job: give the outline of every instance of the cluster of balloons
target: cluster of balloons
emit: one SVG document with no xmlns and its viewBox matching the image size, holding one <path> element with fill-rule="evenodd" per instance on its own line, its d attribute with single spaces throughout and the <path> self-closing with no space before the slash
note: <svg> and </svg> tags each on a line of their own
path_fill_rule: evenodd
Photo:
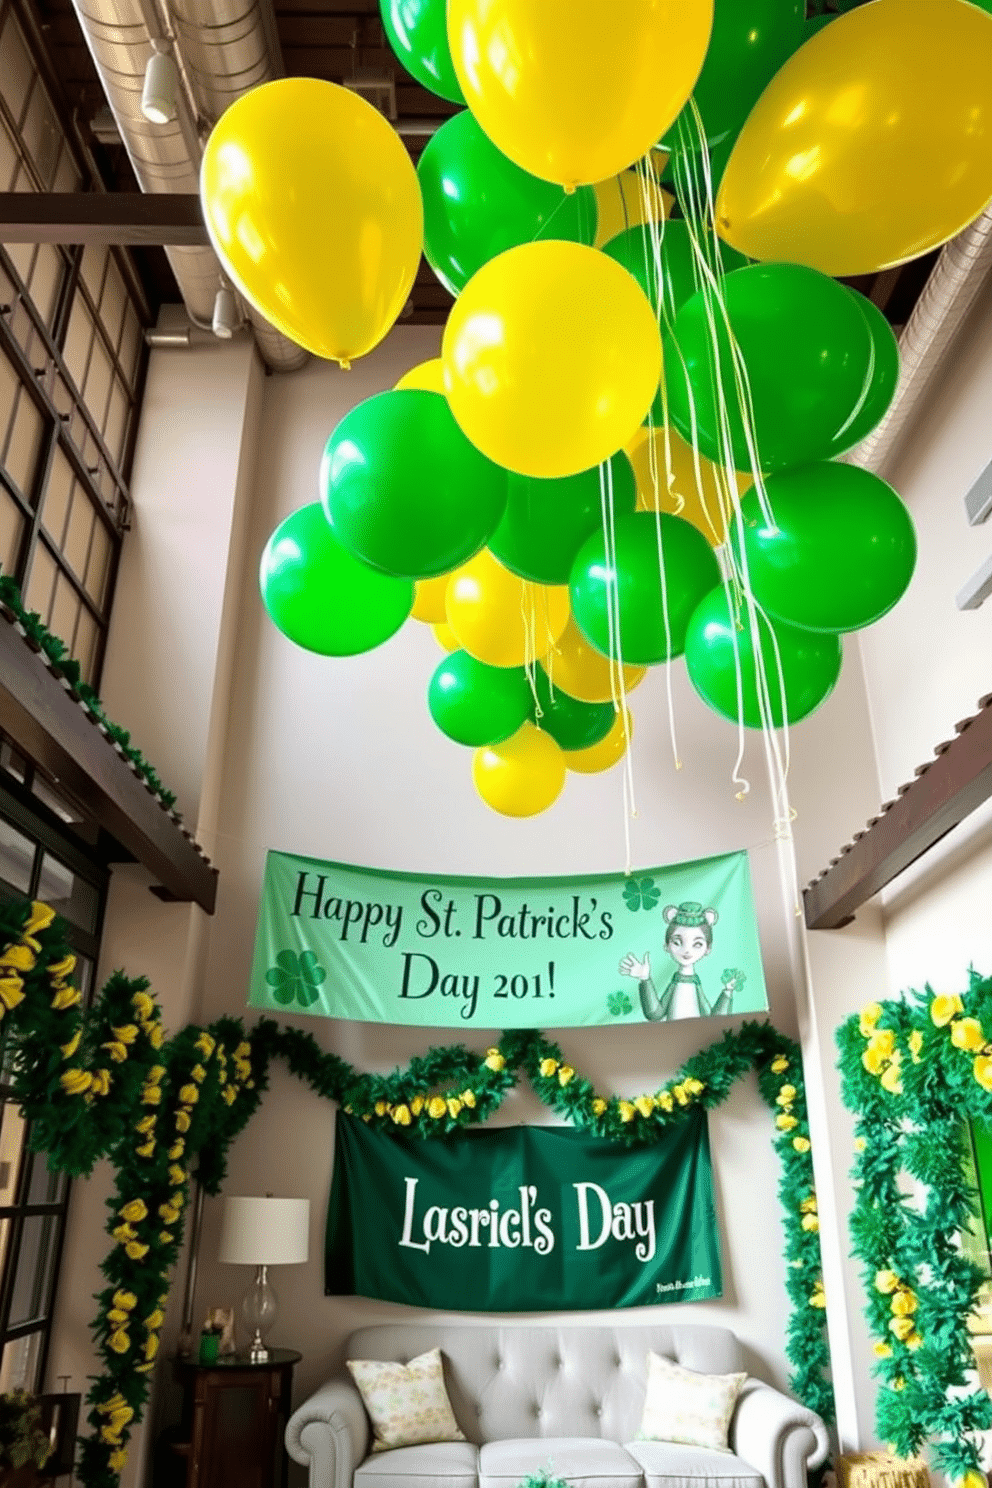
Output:
<svg viewBox="0 0 992 1488">
<path fill-rule="evenodd" d="M 604 24 L 599 0 L 381 0 L 385 28 L 402 63 L 425 87 L 468 107 L 437 130 L 415 171 L 392 127 L 352 92 L 299 77 L 256 88 L 226 111 L 205 148 L 201 189 L 210 237 L 238 289 L 292 339 L 346 366 L 387 334 L 411 288 L 421 250 L 455 298 L 439 357 L 353 409 L 330 434 L 319 475 L 319 501 L 287 518 L 262 556 L 261 592 L 272 619 L 292 640 L 322 654 L 351 655 L 387 640 L 409 615 L 432 624 L 447 653 L 427 688 L 431 717 L 450 738 L 473 749 L 475 786 L 495 810 L 525 816 L 552 804 L 568 771 L 606 769 L 625 754 L 632 724 L 623 700 L 647 669 L 684 655 L 693 687 L 715 711 L 756 728 L 802 719 L 826 697 L 840 671 L 842 634 L 878 620 L 905 591 L 916 559 L 912 523 L 896 493 L 876 476 L 837 461 L 885 415 L 899 375 L 895 338 L 877 309 L 831 276 L 875 271 L 926 251 L 967 224 L 992 197 L 992 17 L 968 0 L 876 0 L 817 27 L 806 24 L 802 0 L 624 0 Z"/>
</svg>

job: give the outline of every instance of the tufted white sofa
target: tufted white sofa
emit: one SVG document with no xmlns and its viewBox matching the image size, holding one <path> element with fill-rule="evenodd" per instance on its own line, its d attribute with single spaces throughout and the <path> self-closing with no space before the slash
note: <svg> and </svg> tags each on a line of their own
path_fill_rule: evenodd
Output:
<svg viewBox="0 0 992 1488">
<path fill-rule="evenodd" d="M 730 1427 L 730 1452 L 636 1439 L 644 1404 L 647 1351 L 654 1350 L 699 1373 L 728 1373 L 743 1369 L 740 1344 L 729 1330 L 705 1326 L 499 1325 L 474 1326 L 382 1325 L 357 1331 L 346 1342 L 346 1358 L 406 1361 L 440 1346 L 451 1405 L 467 1441 L 421 1445 L 368 1455 L 372 1432 L 359 1393 L 349 1378 L 329 1381 L 291 1416 L 285 1432 L 289 1456 L 308 1467 L 310 1488 L 515 1488 L 527 1475 L 544 1470 L 587 1488 L 806 1488 L 806 1470 L 824 1463 L 830 1446 L 821 1418 L 757 1379 L 747 1379 Z"/>
</svg>

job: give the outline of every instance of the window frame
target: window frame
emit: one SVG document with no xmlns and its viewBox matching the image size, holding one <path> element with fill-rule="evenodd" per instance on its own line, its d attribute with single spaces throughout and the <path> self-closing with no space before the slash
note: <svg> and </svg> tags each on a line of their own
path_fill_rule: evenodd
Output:
<svg viewBox="0 0 992 1488">
<path fill-rule="evenodd" d="M 0 1223 L 11 1223 L 0 1266 L 0 1375 L 3 1371 L 6 1346 L 39 1333 L 41 1341 L 32 1376 L 20 1382 L 31 1392 L 39 1392 L 45 1379 L 56 1312 L 61 1265 L 72 1187 L 71 1180 L 63 1177 L 57 1200 L 29 1203 L 32 1184 L 38 1165 L 46 1162 L 45 1154 L 29 1152 L 30 1125 L 25 1125 L 21 1138 L 16 1185 L 12 1204 L 0 1204 Z M 51 855 L 98 891 L 93 931 L 87 931 L 63 918 L 64 935 L 71 947 L 89 960 L 93 969 L 84 1000 L 87 1006 L 93 997 L 110 874 L 96 847 L 83 842 L 31 789 L 37 775 L 50 790 L 59 791 L 33 764 L 17 756 L 26 773 L 23 783 L 0 766 L 0 818 L 35 843 L 30 880 L 29 896 L 35 896 L 45 854 Z M 26 1222 L 35 1217 L 51 1222 L 45 1231 L 44 1268 L 32 1277 L 33 1312 L 30 1318 L 11 1324 L 9 1320 L 14 1299 Z M 5 1069 L 0 1064 L 0 1117 L 12 1095 Z M 0 877 L 0 902 L 23 899 L 23 893 Z"/>
</svg>

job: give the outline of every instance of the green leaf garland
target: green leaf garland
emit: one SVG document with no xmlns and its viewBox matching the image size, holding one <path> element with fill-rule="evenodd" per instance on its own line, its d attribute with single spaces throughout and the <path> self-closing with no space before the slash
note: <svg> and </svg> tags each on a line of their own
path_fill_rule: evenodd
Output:
<svg viewBox="0 0 992 1488">
<path fill-rule="evenodd" d="M 564 1059 L 560 1047 L 536 1031 L 509 1031 L 482 1054 L 457 1045 L 434 1047 L 388 1075 L 362 1074 L 339 1056 L 323 1052 L 311 1035 L 264 1018 L 248 1031 L 238 1018 L 223 1017 L 206 1028 L 189 1026 L 166 1040 L 159 1008 L 145 981 L 115 973 L 85 1014 L 70 979 L 76 962 L 48 905 L 0 904 L 0 1020 L 15 1099 L 32 1123 L 32 1148 L 47 1153 L 49 1168 L 75 1176 L 89 1174 L 98 1160 L 108 1158 L 117 1175 L 105 1226 L 113 1244 L 101 1266 L 105 1281 L 92 1331 L 103 1366 L 88 1395 L 90 1435 L 83 1440 L 78 1480 L 87 1488 L 117 1488 L 130 1434 L 147 1404 L 172 1270 L 181 1248 L 191 1169 L 208 1194 L 218 1194 L 224 1179 L 228 1148 L 258 1107 L 272 1059 L 280 1059 L 313 1090 L 373 1125 L 430 1139 L 490 1118 L 524 1075 L 543 1103 L 565 1119 L 601 1137 L 631 1144 L 650 1143 L 697 1105 L 709 1109 L 723 1103 L 738 1078 L 754 1068 L 762 1097 L 774 1113 L 774 1140 L 781 1164 L 780 1196 L 785 1210 L 787 1288 L 792 1306 L 786 1347 L 796 1394 L 828 1419 L 832 1416 L 816 1204 L 799 1047 L 769 1025 L 747 1022 L 692 1058 L 661 1089 L 632 1098 L 602 1095 Z"/>
<path fill-rule="evenodd" d="M 872 1003 L 838 1029 L 843 1100 L 856 1115 L 853 1209 L 850 1224 L 853 1252 L 861 1263 L 880 1389 L 876 1408 L 878 1432 L 900 1456 L 915 1455 L 925 1441 L 933 1443 L 935 1465 L 964 1488 L 986 1488 L 974 1434 L 992 1428 L 992 1400 L 984 1390 L 969 1390 L 967 1375 L 975 1368 L 967 1322 L 984 1275 L 960 1249 L 959 1234 L 968 1223 L 975 1201 L 962 1164 L 966 1120 L 992 1121 L 992 1033 L 992 982 L 973 973 L 965 995 L 935 994 L 929 986 L 892 1001 Z M 915 1179 L 919 1198 L 908 1194 L 903 1174 Z"/>
<path fill-rule="evenodd" d="M 134 766 L 137 774 L 160 800 L 164 808 L 170 811 L 175 807 L 176 795 L 164 786 L 156 771 L 131 741 L 129 732 L 109 719 L 95 690 L 83 681 L 79 662 L 72 658 L 64 642 L 48 630 L 38 613 L 25 609 L 18 584 L 9 575 L 0 575 L 0 601 L 12 614 L 34 649 L 43 653 L 56 675 L 64 677 L 76 698 L 86 706 L 111 741 Z"/>
</svg>

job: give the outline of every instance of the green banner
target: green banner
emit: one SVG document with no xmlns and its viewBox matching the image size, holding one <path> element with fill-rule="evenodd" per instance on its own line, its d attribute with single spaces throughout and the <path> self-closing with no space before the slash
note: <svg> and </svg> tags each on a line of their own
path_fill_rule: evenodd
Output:
<svg viewBox="0 0 992 1488">
<path fill-rule="evenodd" d="M 637 873 L 543 879 L 500 879 L 417 875 L 380 871 L 271 851 L 266 858 L 248 1005 L 354 1020 L 437 1027 L 556 1028 L 756 1012 L 768 1009 L 747 855 L 742 852 Z"/>
<path fill-rule="evenodd" d="M 437 1309 L 459 1309 L 502 1312 L 625 1307 L 711 1298 L 722 1294 L 722 1278 L 705 1111 L 697 1109 L 649 1145 L 631 1148 L 564 1127 L 519 1127 L 469 1131 L 431 1140 L 377 1132 L 339 1111 L 326 1243 L 325 1290 L 328 1295 L 357 1295 Z"/>
</svg>

